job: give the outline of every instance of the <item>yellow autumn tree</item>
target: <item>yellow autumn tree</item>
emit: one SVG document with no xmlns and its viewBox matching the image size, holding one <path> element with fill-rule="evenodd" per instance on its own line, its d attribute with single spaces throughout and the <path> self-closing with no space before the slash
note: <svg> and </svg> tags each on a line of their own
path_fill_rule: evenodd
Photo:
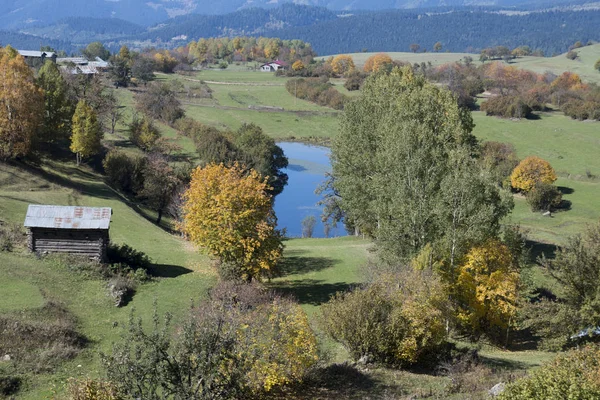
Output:
<svg viewBox="0 0 600 400">
<path fill-rule="evenodd" d="M 44 106 L 43 93 L 35 84 L 32 70 L 27 66 L 22 56 L 12 47 L 0 48 L 0 159 L 4 160 L 25 155 L 29 153 L 36 129 L 40 126 Z"/>
<path fill-rule="evenodd" d="M 298 60 L 293 63 L 292 68 L 295 71 L 300 71 L 306 68 L 304 64 L 301 60 Z"/>
<path fill-rule="evenodd" d="M 182 228 L 191 241 L 205 248 L 207 252 L 225 264 L 234 266 L 242 278 L 249 280 L 257 278 L 275 267 L 282 254 L 283 247 L 280 233 L 276 228 L 276 219 L 272 206 L 272 197 L 266 193 L 271 189 L 266 180 L 253 170 L 247 171 L 236 163 L 231 168 L 221 164 L 210 164 L 203 168 L 199 167 L 192 172 L 190 186 L 184 195 L 184 220 Z"/>
<path fill-rule="evenodd" d="M 507 331 L 513 323 L 517 308 L 516 304 L 517 300 L 519 283 L 519 274 L 514 258 L 506 245 L 497 240 L 490 240 L 480 246 L 472 248 L 466 256 L 464 264 L 459 267 L 457 281 L 454 289 L 456 297 L 459 303 L 458 319 L 464 328 L 476 336 L 486 334 L 493 339 L 499 339 L 502 333 Z"/>
<path fill-rule="evenodd" d="M 101 142 L 103 135 L 102 129 L 96 113 L 92 107 L 83 99 L 77 105 L 72 121 L 72 130 L 70 150 L 76 154 L 77 166 L 83 158 L 95 155 L 99 153 L 102 147 Z"/>
<path fill-rule="evenodd" d="M 391 57 L 385 53 L 378 53 L 368 58 L 364 65 L 363 70 L 368 73 L 375 72 L 379 71 L 384 66 L 392 63 Z"/>
<path fill-rule="evenodd" d="M 510 178 L 512 187 L 523 192 L 528 192 L 540 183 L 551 184 L 555 182 L 557 178 L 556 174 L 550 163 L 536 156 L 529 156 L 520 162 L 513 171 Z"/>
<path fill-rule="evenodd" d="M 356 69 L 355 68 L 355 65 L 352 57 L 348 55 L 339 55 L 331 60 L 331 65 L 333 72 L 337 75 L 344 76 Z"/>
</svg>

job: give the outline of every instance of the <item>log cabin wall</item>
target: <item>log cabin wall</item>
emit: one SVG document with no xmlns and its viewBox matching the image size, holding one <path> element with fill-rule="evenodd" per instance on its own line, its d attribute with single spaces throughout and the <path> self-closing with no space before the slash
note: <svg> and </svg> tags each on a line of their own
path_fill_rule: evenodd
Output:
<svg viewBox="0 0 600 400">
<path fill-rule="evenodd" d="M 56 253 L 66 253 L 86 256 L 101 262 L 106 260 L 109 239 L 108 230 L 59 229 L 45 228 L 33 228 L 28 228 L 28 242 L 30 250 L 39 254 Z"/>
</svg>

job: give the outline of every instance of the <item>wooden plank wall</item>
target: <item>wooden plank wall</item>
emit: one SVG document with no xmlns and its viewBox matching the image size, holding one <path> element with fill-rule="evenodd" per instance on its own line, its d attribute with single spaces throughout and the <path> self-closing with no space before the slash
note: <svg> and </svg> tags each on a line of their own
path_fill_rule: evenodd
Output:
<svg viewBox="0 0 600 400">
<path fill-rule="evenodd" d="M 35 228 L 31 228 L 30 233 L 29 244 L 30 250 L 40 254 L 49 253 L 68 253 L 86 256 L 100 260 L 104 260 L 106 255 L 106 249 L 108 245 L 108 231 L 98 230 L 78 230 Z"/>
</svg>

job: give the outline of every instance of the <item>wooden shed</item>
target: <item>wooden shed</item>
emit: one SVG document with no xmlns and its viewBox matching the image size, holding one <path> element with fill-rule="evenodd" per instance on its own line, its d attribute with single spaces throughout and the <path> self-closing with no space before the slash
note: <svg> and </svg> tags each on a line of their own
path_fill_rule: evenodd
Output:
<svg viewBox="0 0 600 400">
<path fill-rule="evenodd" d="M 28 243 L 29 250 L 38 254 L 57 253 L 67 253 L 81 255 L 102 262 L 106 260 L 109 237 L 109 226 L 112 213 L 111 208 L 82 207 L 78 206 L 29 205 L 24 225 L 27 229 Z"/>
</svg>

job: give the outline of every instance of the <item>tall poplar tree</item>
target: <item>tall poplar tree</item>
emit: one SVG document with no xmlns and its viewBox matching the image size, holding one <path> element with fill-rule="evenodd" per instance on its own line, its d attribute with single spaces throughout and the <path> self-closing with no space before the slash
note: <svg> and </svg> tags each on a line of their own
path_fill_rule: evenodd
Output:
<svg viewBox="0 0 600 400">
<path fill-rule="evenodd" d="M 99 153 L 102 147 L 101 142 L 103 135 L 102 129 L 97 117 L 96 112 L 89 106 L 85 100 L 81 100 L 77 105 L 72 122 L 71 151 L 76 154 L 77 164 L 78 166 L 82 159 Z"/>
<path fill-rule="evenodd" d="M 22 56 L 11 47 L 0 48 L 0 159 L 4 160 L 29 154 L 35 133 L 41 121 L 43 106 L 43 93 L 35 84 L 32 70 L 26 64 Z"/>
</svg>

